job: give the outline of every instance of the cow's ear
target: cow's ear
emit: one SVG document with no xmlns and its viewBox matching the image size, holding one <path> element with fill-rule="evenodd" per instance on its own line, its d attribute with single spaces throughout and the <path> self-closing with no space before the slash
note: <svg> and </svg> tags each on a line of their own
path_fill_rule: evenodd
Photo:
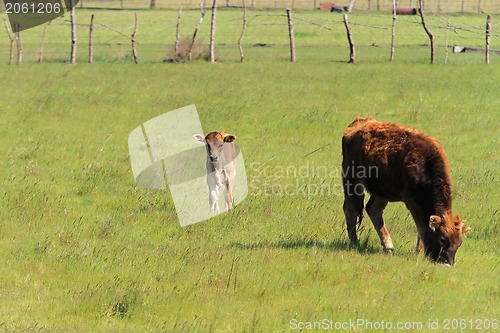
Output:
<svg viewBox="0 0 500 333">
<path fill-rule="evenodd" d="M 194 140 L 201 143 L 205 143 L 205 139 L 204 136 L 203 136 L 200 134 L 196 134 L 192 136 L 193 140 Z"/>
<path fill-rule="evenodd" d="M 236 140 L 236 137 L 233 135 L 229 134 L 224 137 L 224 142 L 228 142 L 228 143 L 232 142 Z"/>
<path fill-rule="evenodd" d="M 432 215 L 430 218 L 429 222 L 429 226 L 432 231 L 434 231 L 441 226 L 442 220 L 442 218 L 436 215 Z"/>
<path fill-rule="evenodd" d="M 471 230 L 471 227 L 463 225 L 462 228 L 462 234 L 463 234 Z"/>
</svg>

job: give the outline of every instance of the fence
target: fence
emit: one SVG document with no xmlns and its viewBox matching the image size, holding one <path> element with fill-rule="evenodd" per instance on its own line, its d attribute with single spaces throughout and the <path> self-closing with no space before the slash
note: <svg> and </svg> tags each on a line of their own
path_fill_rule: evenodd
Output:
<svg viewBox="0 0 500 333">
<path fill-rule="evenodd" d="M 203 1 L 207 7 L 211 6 L 213 0 L 102 0 L 80 0 L 78 4 L 78 8 L 111 8 L 134 9 L 141 9 L 154 7 L 160 9 L 177 9 L 182 6 L 185 9 L 196 9 L 200 7 L 200 3 Z M 486 13 L 491 14 L 500 13 L 500 2 L 495 0 L 429 0 L 425 2 L 425 10 L 430 13 Z M 311 10 L 318 9 L 322 3 L 334 3 L 340 7 L 349 5 L 350 0 L 344 0 L 340 1 L 332 0 L 245 0 L 246 7 L 254 9 L 280 9 L 289 8 L 293 10 Z M 393 6 L 393 0 L 356 0 L 354 10 L 382 11 L 390 11 Z M 242 0 L 218 0 L 218 8 L 242 7 Z M 398 6 L 411 8 L 418 6 L 418 0 L 401 0 L 396 2 Z"/>
<path fill-rule="evenodd" d="M 79 0 L 77 8 L 104 9 L 144 9 L 148 8 L 165 9 L 178 9 L 182 7 L 185 9 L 198 9 L 202 3 L 209 8 L 212 4 L 213 0 Z M 340 8 L 348 5 L 351 0 L 344 0 L 340 1 L 334 0 L 218 0 L 218 8 L 228 8 L 243 7 L 243 2 L 245 2 L 245 6 L 250 9 L 282 9 L 289 8 L 293 10 L 316 10 L 320 8 L 321 4 L 328 3 L 333 3 Z M 424 6 L 425 11 L 429 13 L 475 13 L 500 14 L 500 1 L 496 0 L 426 0 Z M 357 11 L 359 10 L 366 11 L 391 11 L 393 6 L 393 0 L 356 0 L 353 10 Z M 402 7 L 413 8 L 418 6 L 418 0 L 401 0 L 397 2 L 397 6 Z M 3 10 L 4 6 L 3 1 L 0 6 Z"/>
<path fill-rule="evenodd" d="M 136 42 L 136 55 L 141 63 L 152 62 L 175 61 L 175 47 L 177 39 L 178 51 L 187 48 L 194 52 L 194 58 L 210 59 L 209 47 L 210 41 L 211 0 L 207 0 L 204 18 L 200 24 L 201 12 L 198 1 L 156 1 L 157 8 L 165 4 L 177 8 L 169 10 L 132 9 L 116 10 L 98 9 L 97 4 L 120 6 L 120 1 L 96 1 L 85 0 L 79 3 L 76 11 L 77 31 L 77 63 L 89 62 L 89 35 L 91 16 L 95 16 L 92 41 L 93 62 L 133 62 L 132 39 Z M 244 12 L 241 0 L 219 0 L 217 15 L 217 28 L 214 37 L 214 60 L 221 62 L 240 62 L 242 50 L 246 61 L 290 61 L 290 33 L 288 17 L 284 7 L 264 10 L 248 6 Z M 485 63 L 485 48 L 491 49 L 490 62 L 498 60 L 498 34 L 490 28 L 488 46 L 486 40 L 486 13 L 460 13 L 432 11 L 439 3 L 427 1 L 424 7 L 428 28 L 433 34 L 436 62 L 459 63 Z M 345 13 L 298 9 L 297 0 L 292 14 L 296 62 L 315 61 L 349 61 L 351 51 L 346 34 Z M 354 9 L 348 16 L 348 22 L 356 52 L 355 62 L 389 62 L 391 55 L 393 15 L 387 1 L 356 2 Z M 70 24 L 67 16 L 56 19 L 51 23 L 21 32 L 23 62 L 67 62 L 70 55 Z M 394 62 L 421 62 L 426 63 L 430 61 L 430 41 L 424 29 L 419 15 L 398 16 L 395 22 L 394 51 Z M 0 39 L 0 63 L 8 63 L 11 40 L 6 36 Z M 255 1 L 254 6 L 284 5 L 286 1 Z M 123 1 L 123 6 L 148 5 L 147 1 Z M 441 8 L 451 8 L 461 1 L 440 1 Z M 479 5 L 495 8 L 496 3 L 483 1 Z M 466 1 L 466 8 L 477 6 L 479 1 Z M 302 5 L 319 5 L 319 1 L 301 1 Z M 194 31 L 198 24 L 196 43 L 191 47 Z M 358 10 L 362 4 L 371 6 L 372 10 Z M 418 5 L 416 1 L 405 0 L 407 5 Z M 136 13 L 138 28 L 133 39 Z M 494 28 L 497 16 L 493 14 L 491 20 Z M 183 10 L 179 20 L 179 7 L 181 3 Z M 13 39 L 13 52 L 16 53 L 16 43 Z M 245 4 L 251 4 L 251 0 L 245 0 Z M 381 10 L 374 10 L 378 4 Z"/>
</svg>

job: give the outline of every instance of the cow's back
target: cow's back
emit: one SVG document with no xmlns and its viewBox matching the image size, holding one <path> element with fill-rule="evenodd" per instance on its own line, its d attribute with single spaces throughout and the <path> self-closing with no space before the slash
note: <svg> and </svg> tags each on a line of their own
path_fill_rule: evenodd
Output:
<svg viewBox="0 0 500 333">
<path fill-rule="evenodd" d="M 354 182 L 360 181 L 370 193 L 380 195 L 391 201 L 402 201 L 407 194 L 417 186 L 430 181 L 433 176 L 432 170 L 435 166 L 428 164 L 437 159 L 444 162 L 444 167 L 447 168 L 446 160 L 440 144 L 435 140 L 423 134 L 412 128 L 390 123 L 384 123 L 376 121 L 372 118 L 356 118 L 346 130 L 342 139 L 343 163 L 343 174 L 344 178 L 350 179 Z"/>
</svg>

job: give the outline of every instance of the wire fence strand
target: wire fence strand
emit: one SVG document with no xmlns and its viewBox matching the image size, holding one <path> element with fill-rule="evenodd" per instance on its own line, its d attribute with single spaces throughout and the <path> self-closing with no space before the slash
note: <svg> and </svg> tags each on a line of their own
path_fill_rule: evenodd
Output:
<svg viewBox="0 0 500 333">
<path fill-rule="evenodd" d="M 245 61 L 289 61 L 289 32 L 285 8 L 294 7 L 294 38 L 296 45 L 296 61 L 348 61 L 349 47 L 341 13 L 319 10 L 320 2 L 311 0 L 297 1 L 244 0 L 247 6 L 245 38 L 241 44 L 243 4 L 241 0 L 219 0 L 219 7 L 215 50 L 217 62 L 239 62 L 241 58 L 240 49 L 245 50 Z M 150 9 L 148 1 L 140 0 L 109 1 L 84 0 L 79 2 L 76 13 L 78 51 L 77 62 L 87 62 L 85 50 L 88 46 L 89 24 L 91 15 L 95 16 L 93 39 L 94 62 L 133 62 L 130 44 L 134 22 L 134 15 L 137 11 L 139 28 L 136 39 L 142 63 L 173 61 L 172 55 L 178 34 L 181 44 L 191 39 L 200 15 L 200 1 L 155 0 L 156 9 Z M 455 63 L 478 63 L 484 60 L 486 13 L 474 11 L 466 13 L 452 10 L 481 8 L 500 9 L 500 4 L 492 1 L 465 1 L 425 1 L 426 24 L 434 32 L 437 62 Z M 365 0 L 357 2 L 349 17 L 353 40 L 357 50 L 357 62 L 388 62 L 391 50 L 392 5 L 392 1 Z M 23 41 L 24 61 L 38 61 L 42 50 L 44 62 L 65 62 L 69 57 L 69 38 L 70 26 L 68 18 L 60 17 L 49 26 L 39 26 L 21 32 Z M 395 62 L 428 62 L 428 40 L 418 15 L 398 15 L 396 26 L 395 45 Z M 208 48 L 210 25 L 209 18 L 200 25 L 197 40 L 199 59 L 204 59 Z M 10 39 L 5 35 L 0 41 L 0 64 L 7 64 L 10 56 Z M 498 61 L 500 47 L 499 40 L 500 34 L 494 29 L 490 32 L 492 57 L 490 62 Z M 417 6 L 417 1 L 406 0 L 398 3 L 407 6 Z M 493 27 L 499 15 L 492 15 Z M 178 16 L 180 5 L 183 9 L 180 21 Z M 207 8 L 211 1 L 206 1 Z"/>
</svg>

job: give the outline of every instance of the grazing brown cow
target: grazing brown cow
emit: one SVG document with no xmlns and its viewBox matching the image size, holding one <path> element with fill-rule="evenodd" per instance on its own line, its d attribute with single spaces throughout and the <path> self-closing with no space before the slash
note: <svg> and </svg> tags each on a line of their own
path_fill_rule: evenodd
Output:
<svg viewBox="0 0 500 333">
<path fill-rule="evenodd" d="M 342 171 L 344 194 L 344 211 L 349 238 L 352 243 L 357 244 L 356 223 L 360 223 L 363 217 L 364 193 L 365 189 L 371 194 L 365 209 L 379 235 L 383 248 L 390 251 L 394 249 L 390 235 L 385 226 L 382 214 L 389 201 L 402 201 L 410 211 L 418 229 L 417 252 L 424 248 L 425 254 L 435 261 L 453 265 L 456 252 L 462 241 L 462 234 L 469 230 L 459 216 L 452 214 L 451 180 L 448 163 L 442 147 L 436 140 L 423 134 L 412 128 L 390 123 L 379 122 L 370 117 L 366 118 L 356 118 L 345 131 L 342 140 L 342 152 L 343 156 Z"/>
<path fill-rule="evenodd" d="M 236 150 L 234 142 L 237 138 L 233 135 L 222 132 L 212 132 L 205 136 L 198 134 L 193 135 L 193 139 L 198 142 L 206 145 L 207 155 L 206 165 L 207 173 L 207 182 L 209 189 L 209 202 L 211 211 L 215 213 L 219 212 L 218 200 L 220 187 L 225 187 L 224 196 L 226 205 L 226 209 L 232 212 L 233 208 L 233 193 L 232 193 L 236 171 Z"/>
</svg>

